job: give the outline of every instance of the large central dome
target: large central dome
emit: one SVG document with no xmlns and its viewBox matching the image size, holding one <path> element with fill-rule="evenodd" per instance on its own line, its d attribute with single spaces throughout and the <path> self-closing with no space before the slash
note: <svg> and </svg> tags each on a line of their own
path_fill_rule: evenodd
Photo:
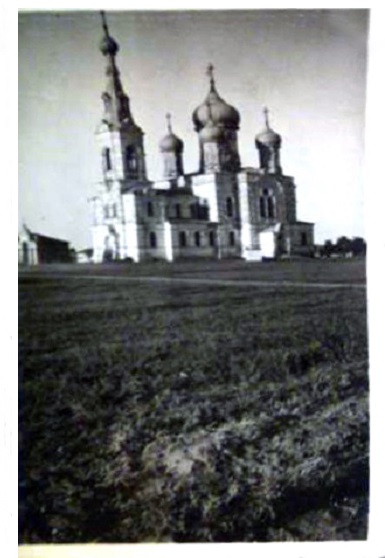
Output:
<svg viewBox="0 0 385 558">
<path fill-rule="evenodd" d="M 195 130 L 199 132 L 207 123 L 211 119 L 214 124 L 223 128 L 231 130 L 239 130 L 240 116 L 238 111 L 233 107 L 225 102 L 219 95 L 216 89 L 212 73 L 213 68 L 210 64 L 208 68 L 208 72 L 210 76 L 210 90 L 203 103 L 194 110 L 192 117 Z"/>
</svg>

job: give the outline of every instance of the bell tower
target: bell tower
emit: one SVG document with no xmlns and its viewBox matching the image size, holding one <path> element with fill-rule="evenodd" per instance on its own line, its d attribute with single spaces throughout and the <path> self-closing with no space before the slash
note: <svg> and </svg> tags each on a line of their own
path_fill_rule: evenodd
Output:
<svg viewBox="0 0 385 558">
<path fill-rule="evenodd" d="M 96 132 L 100 147 L 101 166 L 104 180 L 109 181 L 139 182 L 147 180 L 143 142 L 143 131 L 135 122 L 131 112 L 129 98 L 123 89 L 118 68 L 116 64 L 116 56 L 119 50 L 119 44 L 110 36 L 105 14 L 101 12 L 103 35 L 100 45 L 100 50 L 106 60 L 106 85 L 101 97 L 104 109 L 101 121 Z"/>
</svg>

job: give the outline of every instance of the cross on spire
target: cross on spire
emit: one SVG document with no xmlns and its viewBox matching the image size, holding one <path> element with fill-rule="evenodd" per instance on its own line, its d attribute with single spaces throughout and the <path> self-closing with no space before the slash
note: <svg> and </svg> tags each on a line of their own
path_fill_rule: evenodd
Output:
<svg viewBox="0 0 385 558">
<path fill-rule="evenodd" d="M 269 129 L 269 118 L 268 120 L 269 111 L 267 107 L 264 107 L 263 110 L 264 115 L 265 119 L 266 128 Z"/>
<path fill-rule="evenodd" d="M 105 13 L 104 11 L 100 11 L 100 13 L 102 21 L 102 25 L 106 36 L 109 37 L 109 33 L 106 18 Z"/>
<path fill-rule="evenodd" d="M 210 80 L 210 84 L 212 89 L 214 88 L 214 83 L 215 85 L 214 78 L 214 67 L 212 63 L 209 63 L 206 70 L 206 75 L 209 76 Z"/>
<path fill-rule="evenodd" d="M 172 133 L 171 120 L 171 114 L 168 112 L 167 111 L 166 116 L 168 130 L 170 134 Z"/>
<path fill-rule="evenodd" d="M 269 109 L 267 107 L 263 107 L 263 113 L 265 116 L 265 120 L 266 128 L 269 128 Z"/>
<path fill-rule="evenodd" d="M 212 63 L 209 63 L 206 70 L 207 75 L 211 78 L 209 79 L 213 79 L 213 75 L 214 67 Z"/>
</svg>

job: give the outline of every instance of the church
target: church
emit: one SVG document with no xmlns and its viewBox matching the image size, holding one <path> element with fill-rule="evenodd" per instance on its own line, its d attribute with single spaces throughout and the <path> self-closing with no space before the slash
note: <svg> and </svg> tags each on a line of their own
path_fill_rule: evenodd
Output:
<svg viewBox="0 0 385 558">
<path fill-rule="evenodd" d="M 240 258 L 251 261 L 259 261 L 265 258 L 300 256 L 312 256 L 314 252 L 314 224 L 296 220 L 296 188 L 293 177 L 283 174 L 280 158 L 282 139 L 270 126 L 268 110 L 264 109 L 265 127 L 256 135 L 255 144 L 259 168 L 242 167 L 238 143 L 240 116 L 238 110 L 226 102 L 217 91 L 212 64 L 208 66 L 208 91 L 204 100 L 193 112 L 192 121 L 197 137 L 199 164 L 197 173 L 185 173 L 183 162 L 184 143 L 172 130 L 171 114 L 166 114 L 167 133 L 159 143 L 160 156 L 163 160 L 163 178 L 151 182 L 147 176 L 144 145 L 144 132 L 134 120 L 130 106 L 130 99 L 124 91 L 116 61 L 119 45 L 110 35 L 104 14 L 102 14 L 103 34 L 100 49 L 105 59 L 106 87 L 102 94 L 103 114 L 96 131 L 103 179 L 96 185 L 94 195 L 91 199 L 93 255 L 94 262 L 129 260 L 136 262 L 154 259 L 172 261 L 185 258 Z"/>
</svg>

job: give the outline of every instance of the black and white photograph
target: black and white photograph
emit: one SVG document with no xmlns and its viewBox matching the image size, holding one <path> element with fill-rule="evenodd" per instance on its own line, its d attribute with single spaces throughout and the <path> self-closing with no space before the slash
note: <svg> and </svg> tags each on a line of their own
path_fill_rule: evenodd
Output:
<svg viewBox="0 0 385 558">
<path fill-rule="evenodd" d="M 365 113 L 367 92 L 369 9 L 107 10 L 18 11 L 19 63 L 18 331 L 19 377 L 19 546 L 88 543 L 253 543 L 367 541 L 370 502 L 369 431 L 369 354 L 367 296 L 367 239 L 364 214 Z"/>
</svg>

